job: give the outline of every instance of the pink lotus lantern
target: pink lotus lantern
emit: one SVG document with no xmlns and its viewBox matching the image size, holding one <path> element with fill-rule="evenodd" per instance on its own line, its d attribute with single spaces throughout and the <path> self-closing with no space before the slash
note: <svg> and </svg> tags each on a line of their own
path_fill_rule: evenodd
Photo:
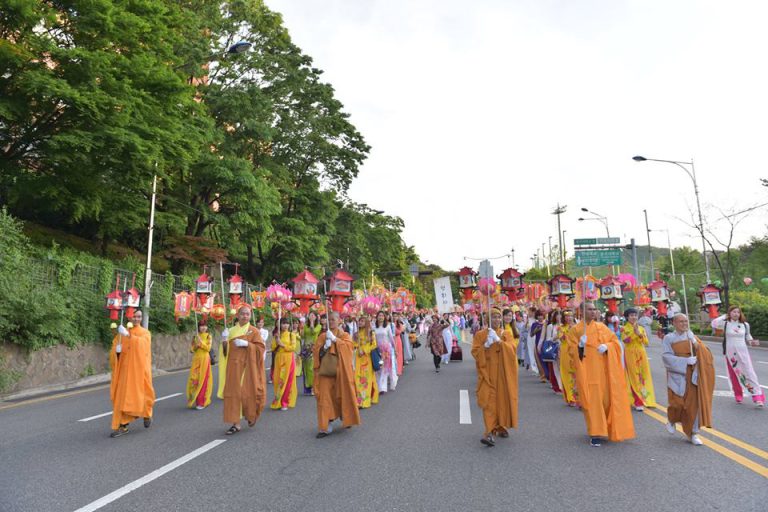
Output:
<svg viewBox="0 0 768 512">
<path fill-rule="evenodd" d="M 369 315 L 374 316 L 378 313 L 382 306 L 381 300 L 373 296 L 369 296 L 362 299 L 361 304 L 362 310 L 365 314 Z"/>
<path fill-rule="evenodd" d="M 743 281 L 746 286 L 750 286 L 751 285 L 753 281 L 752 278 L 748 277 L 745 277 L 743 280 Z"/>
<path fill-rule="evenodd" d="M 496 290 L 496 285 L 495 281 L 491 278 L 481 278 L 478 284 L 478 288 L 481 293 L 486 296 L 492 295 Z"/>
<path fill-rule="evenodd" d="M 290 301 L 292 296 L 292 292 L 280 284 L 274 283 L 267 288 L 267 298 L 272 302 L 280 303 L 281 304 Z"/>
</svg>

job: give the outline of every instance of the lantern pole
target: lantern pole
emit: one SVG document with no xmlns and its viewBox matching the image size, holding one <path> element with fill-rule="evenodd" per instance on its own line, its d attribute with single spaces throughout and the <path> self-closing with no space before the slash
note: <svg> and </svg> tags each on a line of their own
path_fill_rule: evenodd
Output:
<svg viewBox="0 0 768 512">
<path fill-rule="evenodd" d="M 155 209 L 157 182 L 157 174 L 154 174 L 153 181 L 150 214 L 148 233 L 148 239 L 147 260 L 145 269 L 144 298 L 144 308 L 142 320 L 142 327 L 148 328 L 151 293 L 152 277 L 151 261 L 153 244 L 153 238 Z M 157 169 L 157 162 L 155 162 L 155 172 Z"/>
<path fill-rule="evenodd" d="M 119 326 L 123 325 L 125 307 L 123 303 L 123 306 L 121 310 Z M 122 294 L 123 298 L 125 295 L 127 283 L 127 278 L 124 278 L 123 295 Z M 122 333 L 121 335 L 118 328 L 118 344 L 122 344 Z M 119 274 L 118 276 L 118 283 L 119 283 Z M 117 288 L 119 288 L 119 284 L 117 286 Z"/>
<path fill-rule="evenodd" d="M 584 270 L 582 268 L 582 299 L 583 319 L 582 317 L 584 328 L 584 336 L 588 335 L 587 334 L 586 305 L 587 300 L 586 293 L 586 275 Z M 585 347 L 579 347 L 578 351 L 580 360 L 583 360 L 584 356 L 584 351 Z"/>
<path fill-rule="evenodd" d="M 225 329 L 228 329 L 227 317 L 229 313 L 226 306 L 226 295 L 224 287 L 223 268 L 223 264 L 220 260 L 219 264 L 220 272 L 220 279 L 222 290 L 222 304 L 224 308 L 224 319 Z"/>
</svg>

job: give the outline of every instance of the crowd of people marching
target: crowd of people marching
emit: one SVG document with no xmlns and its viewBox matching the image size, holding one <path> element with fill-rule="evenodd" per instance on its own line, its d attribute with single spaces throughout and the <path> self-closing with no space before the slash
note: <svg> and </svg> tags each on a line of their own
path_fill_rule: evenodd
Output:
<svg viewBox="0 0 768 512">
<path fill-rule="evenodd" d="M 583 411 L 591 446 L 600 446 L 604 440 L 621 441 L 635 437 L 632 410 L 658 407 L 646 350 L 651 336 L 648 314 L 629 307 L 620 319 L 617 313 L 602 313 L 590 302 L 577 309 L 491 309 L 486 315 L 472 312 L 440 315 L 426 310 L 409 315 L 379 311 L 375 316 L 341 317 L 339 313 L 319 314 L 311 310 L 305 318 L 280 318 L 271 332 L 264 327 L 264 318 L 252 318 L 251 306 L 242 303 L 236 310 L 236 322 L 219 335 L 218 349 L 205 321 L 201 321 L 190 346 L 192 359 L 186 392 L 188 408 L 203 409 L 210 405 L 214 386 L 212 365 L 219 364 L 217 397 L 223 400 L 223 416 L 228 436 L 240 432 L 243 417 L 252 428 L 267 404 L 267 385 L 274 387 L 270 409 L 285 411 L 295 408 L 299 392 L 316 398 L 319 439 L 330 434 L 337 419 L 344 428 L 360 424 L 360 410 L 375 406 L 384 394 L 395 392 L 422 339 L 426 341 L 436 372 L 451 361 L 463 359 L 460 343 L 470 341 L 477 371 L 476 401 L 483 411 L 485 430 L 480 442 L 495 447 L 497 437 L 506 438 L 518 422 L 518 372 L 521 368 L 536 374 L 566 405 Z M 673 319 L 674 329 L 662 339 L 662 361 L 667 373 L 667 430 L 675 434 L 678 422 L 693 445 L 703 444 L 698 434 L 700 426 L 711 426 L 711 411 L 714 388 L 713 356 L 705 344 L 690 331 L 687 316 L 678 313 Z M 142 418 L 147 429 L 151 426 L 154 395 L 151 371 L 151 335 L 140 326 L 141 312 L 136 310 L 132 325 L 117 327 L 110 357 L 113 374 L 110 395 L 113 403 L 112 438 L 127 434 L 130 422 Z M 765 399 L 746 346 L 756 343 L 741 309 L 732 305 L 727 314 L 713 320 L 712 327 L 723 332 L 723 350 L 735 399 L 740 404 L 746 391 L 756 406 L 763 407 Z"/>
</svg>

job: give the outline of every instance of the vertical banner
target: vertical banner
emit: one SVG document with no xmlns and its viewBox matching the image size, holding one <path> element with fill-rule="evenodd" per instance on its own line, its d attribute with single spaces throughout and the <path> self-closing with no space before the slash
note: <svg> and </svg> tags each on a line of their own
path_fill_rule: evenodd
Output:
<svg viewBox="0 0 768 512">
<path fill-rule="evenodd" d="M 440 314 L 452 312 L 454 307 L 451 288 L 450 277 L 442 277 L 434 280 L 433 279 L 434 285 L 437 309 Z"/>
</svg>

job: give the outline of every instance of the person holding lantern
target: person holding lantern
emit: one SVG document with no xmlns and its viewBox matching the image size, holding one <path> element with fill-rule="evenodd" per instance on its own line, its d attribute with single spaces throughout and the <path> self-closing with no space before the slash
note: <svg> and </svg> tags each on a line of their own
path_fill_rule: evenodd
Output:
<svg viewBox="0 0 768 512">
<path fill-rule="evenodd" d="M 712 427 L 711 412 L 715 381 L 713 357 L 708 347 L 697 338 L 689 329 L 689 320 L 685 314 L 677 314 L 673 319 L 674 331 L 666 335 L 662 341 L 662 360 L 667 370 L 668 406 L 667 412 L 668 420 L 666 427 L 670 434 L 676 433 L 676 423 L 681 423 L 683 431 L 693 445 L 698 446 L 703 444 L 698 434 L 700 427 Z"/>
<path fill-rule="evenodd" d="M 237 323 L 223 333 L 227 338 L 225 349 L 228 358 L 223 411 L 224 422 L 231 425 L 225 434 L 230 435 L 240 432 L 241 419 L 245 417 L 250 428 L 254 426 L 264 408 L 267 399 L 266 392 L 264 364 L 266 347 L 258 329 L 250 324 L 251 308 L 246 302 L 238 305 L 236 315 Z"/>
<path fill-rule="evenodd" d="M 541 358 L 548 379 L 554 393 L 559 394 L 563 392 L 561 391 L 562 379 L 560 373 L 560 347 L 562 334 L 561 331 L 563 320 L 562 312 L 558 309 L 554 309 L 549 314 L 545 330 L 544 342 L 551 346 L 557 347 L 554 353 L 550 352 L 546 354 L 544 350 L 540 350 Z"/>
<path fill-rule="evenodd" d="M 620 337 L 624 344 L 625 348 L 624 354 L 627 380 L 631 398 L 636 411 L 643 411 L 645 407 L 652 408 L 656 407 L 655 395 L 649 363 L 645 348 L 649 343 L 645 329 L 639 325 L 638 312 L 635 308 L 629 308 L 623 313 L 627 321 L 621 330 Z"/>
<path fill-rule="evenodd" d="M 324 438 L 332 432 L 331 422 L 340 418 L 344 427 L 348 428 L 361 423 L 357 402 L 353 364 L 354 352 L 354 343 L 348 334 L 340 326 L 340 314 L 334 311 L 328 315 L 328 330 L 319 335 L 313 349 L 315 376 L 315 393 L 317 404 L 318 433 L 315 437 Z"/>
<path fill-rule="evenodd" d="M 489 447 L 495 446 L 495 435 L 504 438 L 509 437 L 508 428 L 517 428 L 518 416 L 518 369 L 516 353 L 517 349 L 517 340 L 511 332 L 502 326 L 502 312 L 494 306 L 491 310 L 491 321 L 490 328 L 482 329 L 475 334 L 471 351 L 475 360 L 478 378 L 476 392 L 477 402 L 483 411 L 485 431 L 480 442 Z"/>
<path fill-rule="evenodd" d="M 562 383 L 561 387 L 565 403 L 570 407 L 579 407 L 577 386 L 576 385 L 575 368 L 566 345 L 566 341 L 569 333 L 576 323 L 572 310 L 564 310 L 560 330 L 561 348 L 559 354 L 559 362 L 560 374 Z"/>
<path fill-rule="evenodd" d="M 117 334 L 113 340 L 110 355 L 110 365 L 112 369 L 112 378 L 110 386 L 110 398 L 113 404 L 112 425 L 111 437 L 115 438 L 128 433 L 128 425 L 140 417 L 144 419 L 144 427 L 149 428 L 151 424 L 155 399 L 155 393 L 152 381 L 151 352 L 151 332 L 141 326 L 143 314 L 141 310 L 136 310 L 132 320 L 136 324 L 128 323 L 127 328 L 121 325 L 117 329 Z"/>
<path fill-rule="evenodd" d="M 618 338 L 610 331 L 606 325 L 598 321 L 600 313 L 593 303 L 585 303 L 585 320 L 569 329 L 567 346 L 572 362 L 575 366 L 577 388 L 591 446 L 597 447 L 601 446 L 603 437 L 615 442 L 635 438 L 635 433 L 628 397 L 626 380 L 621 358 L 621 349 Z"/>
<path fill-rule="evenodd" d="M 765 402 L 765 396 L 754 369 L 747 345 L 756 346 L 760 343 L 753 339 L 750 330 L 750 326 L 739 306 L 730 306 L 727 314 L 713 319 L 711 323 L 713 329 L 724 332 L 723 347 L 729 379 L 737 405 L 742 403 L 744 394 L 743 387 L 749 392 L 756 407 L 763 407 Z"/>
<path fill-rule="evenodd" d="M 296 380 L 296 359 L 294 354 L 299 342 L 296 334 L 290 329 L 290 320 L 284 317 L 279 321 L 280 334 L 275 339 L 275 361 L 273 369 L 274 395 L 271 408 L 284 411 L 295 407 L 297 397 Z"/>
<path fill-rule="evenodd" d="M 205 320 L 201 320 L 198 325 L 198 332 L 191 344 L 190 351 L 193 355 L 186 391 L 187 391 L 187 407 L 201 410 L 210 405 L 212 392 L 212 375 L 210 353 L 212 340 Z"/>
<path fill-rule="evenodd" d="M 358 322 L 356 334 L 353 338 L 355 343 L 355 377 L 357 404 L 359 408 L 368 408 L 373 404 L 377 404 L 379 398 L 377 380 L 372 361 L 371 352 L 377 348 L 376 339 L 371 330 L 370 321 L 368 317 L 363 314 Z"/>
</svg>

